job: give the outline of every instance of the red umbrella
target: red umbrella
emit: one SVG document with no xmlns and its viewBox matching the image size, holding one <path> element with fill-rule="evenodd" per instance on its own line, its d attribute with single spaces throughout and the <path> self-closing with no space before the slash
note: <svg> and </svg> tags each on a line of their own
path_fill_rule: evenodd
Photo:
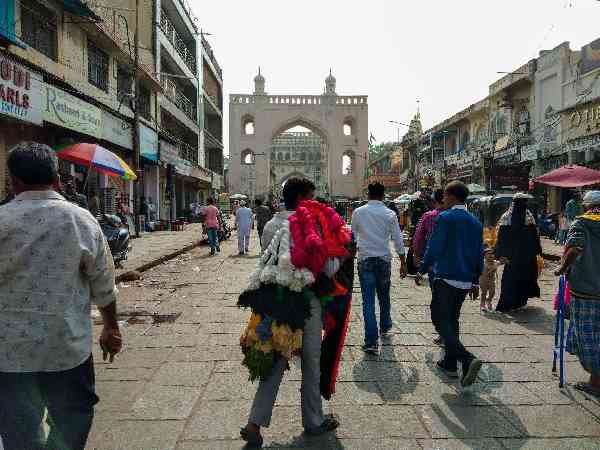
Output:
<svg viewBox="0 0 600 450">
<path fill-rule="evenodd" d="M 574 188 L 592 185 L 600 183 L 600 171 L 594 170 L 586 167 L 574 165 L 567 165 L 550 172 L 535 179 L 534 180 L 535 182 L 563 188 Z"/>
</svg>

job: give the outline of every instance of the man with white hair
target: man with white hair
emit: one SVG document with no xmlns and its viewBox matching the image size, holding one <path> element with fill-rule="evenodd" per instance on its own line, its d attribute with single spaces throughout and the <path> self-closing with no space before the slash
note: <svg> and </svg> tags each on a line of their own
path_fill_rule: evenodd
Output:
<svg viewBox="0 0 600 450">
<path fill-rule="evenodd" d="M 556 271 L 556 275 L 567 274 L 571 298 L 571 317 L 572 323 L 567 340 L 567 350 L 571 353 L 577 355 L 584 370 L 590 374 L 590 381 L 576 383 L 574 387 L 600 399 L 600 243 L 600 191 L 590 191 L 584 196 L 583 205 L 585 211 L 581 216 L 576 217 L 568 232 L 565 252 L 563 256 L 561 267 Z"/>
<path fill-rule="evenodd" d="M 242 201 L 236 212 L 236 216 L 235 220 L 238 234 L 238 245 L 239 255 L 243 255 L 249 252 L 250 235 L 253 223 L 253 213 L 251 209 L 246 206 L 246 202 Z"/>
</svg>

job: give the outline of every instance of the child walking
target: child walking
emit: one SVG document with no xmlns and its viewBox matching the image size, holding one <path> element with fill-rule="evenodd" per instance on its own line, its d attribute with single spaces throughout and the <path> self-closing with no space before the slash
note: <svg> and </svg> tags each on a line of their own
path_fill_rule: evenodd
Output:
<svg viewBox="0 0 600 450">
<path fill-rule="evenodd" d="M 482 313 L 493 311 L 492 302 L 495 296 L 498 263 L 495 259 L 494 250 L 488 247 L 484 251 L 484 269 L 482 274 L 480 277 L 480 284 L 481 298 L 480 309 Z"/>
</svg>

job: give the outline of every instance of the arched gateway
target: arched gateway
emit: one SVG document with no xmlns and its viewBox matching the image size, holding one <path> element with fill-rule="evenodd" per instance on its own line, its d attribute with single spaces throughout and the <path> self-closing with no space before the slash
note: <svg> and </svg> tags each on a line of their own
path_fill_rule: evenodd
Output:
<svg viewBox="0 0 600 450">
<path fill-rule="evenodd" d="M 367 96 L 340 96 L 335 92 L 336 81 L 330 72 L 325 82 L 324 95 L 267 95 L 265 91 L 265 78 L 259 73 L 255 78 L 255 91 L 253 95 L 230 94 L 229 116 L 230 144 L 229 192 L 243 193 L 252 198 L 259 197 L 265 198 L 278 196 L 283 182 L 293 175 L 301 175 L 309 178 L 315 183 L 320 194 L 335 197 L 356 198 L 360 196 L 368 148 L 368 111 Z"/>
</svg>

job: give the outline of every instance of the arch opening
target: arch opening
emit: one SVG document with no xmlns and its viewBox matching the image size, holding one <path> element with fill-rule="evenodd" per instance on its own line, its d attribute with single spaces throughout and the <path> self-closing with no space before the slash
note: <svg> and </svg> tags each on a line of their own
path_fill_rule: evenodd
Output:
<svg viewBox="0 0 600 450">
<path fill-rule="evenodd" d="M 255 162 L 255 154 L 252 150 L 248 149 L 245 149 L 241 154 L 241 161 L 242 165 L 253 165 Z"/>
<path fill-rule="evenodd" d="M 318 193 L 327 192 L 327 150 L 327 141 L 322 130 L 303 119 L 297 119 L 282 126 L 272 135 L 270 153 L 277 156 L 271 158 L 271 184 L 275 189 L 282 188 L 284 183 L 292 176 L 304 177 L 312 181 L 317 188 Z"/>
<path fill-rule="evenodd" d="M 242 119 L 242 134 L 246 136 L 253 136 L 255 133 L 255 124 L 254 117 L 250 115 L 245 115 Z"/>
</svg>

